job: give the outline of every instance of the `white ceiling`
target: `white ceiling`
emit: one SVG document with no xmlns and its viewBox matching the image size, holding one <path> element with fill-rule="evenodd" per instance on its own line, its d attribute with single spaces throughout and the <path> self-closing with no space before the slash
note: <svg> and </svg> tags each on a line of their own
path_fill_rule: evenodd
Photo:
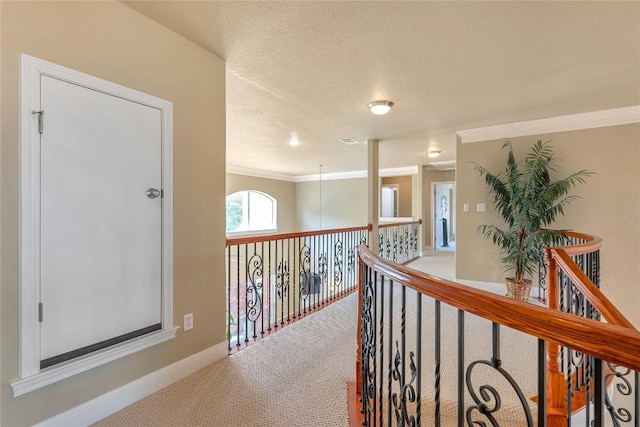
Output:
<svg viewBox="0 0 640 427">
<path fill-rule="evenodd" d="M 226 60 L 227 134 L 227 165 L 289 175 L 316 174 L 321 163 L 323 173 L 363 170 L 368 166 L 366 144 L 346 146 L 338 141 L 343 138 L 380 139 L 380 168 L 394 168 L 455 160 L 455 131 L 459 130 L 636 105 L 640 104 L 640 2 L 342 2 L 222 2 L 142 1 L 124 3 Z M 366 109 L 367 102 L 387 98 L 396 104 L 387 116 L 374 116 Z M 444 151 L 435 161 L 424 154 L 430 148 Z M 296 148 L 287 144 L 294 131 L 301 143 Z"/>
</svg>

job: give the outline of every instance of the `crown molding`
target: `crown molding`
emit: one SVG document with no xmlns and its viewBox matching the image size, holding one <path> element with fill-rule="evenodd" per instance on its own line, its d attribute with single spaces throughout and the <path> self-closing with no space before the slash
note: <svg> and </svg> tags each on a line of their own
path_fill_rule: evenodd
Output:
<svg viewBox="0 0 640 427">
<path fill-rule="evenodd" d="M 278 173 L 266 171 L 247 168 L 231 165 L 226 165 L 226 173 L 231 173 L 241 175 L 263 178 L 285 181 L 296 182 L 296 176 L 292 175 Z"/>
<path fill-rule="evenodd" d="M 640 105 L 626 107 L 560 116 L 535 120 L 518 122 L 458 131 L 457 135 L 461 138 L 461 143 L 470 143 L 484 141 L 505 139 L 517 137 L 552 133 L 628 124 L 640 122 Z"/>
<path fill-rule="evenodd" d="M 242 175 L 294 182 L 299 182 L 320 181 L 320 174 L 300 175 L 288 175 L 228 165 L 226 169 L 226 173 L 232 173 Z M 352 171 L 329 173 L 322 173 L 322 180 L 337 180 L 348 179 L 367 178 L 367 170 L 359 170 L 357 171 Z M 381 169 L 379 173 L 379 177 L 413 175 L 418 173 L 418 166 Z"/>
</svg>

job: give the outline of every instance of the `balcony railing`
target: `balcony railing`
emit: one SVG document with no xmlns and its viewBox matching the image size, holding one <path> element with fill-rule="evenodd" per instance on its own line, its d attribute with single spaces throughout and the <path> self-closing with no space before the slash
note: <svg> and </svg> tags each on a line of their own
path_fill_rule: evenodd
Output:
<svg viewBox="0 0 640 427">
<path fill-rule="evenodd" d="M 369 244 L 372 225 L 358 227 L 317 231 L 236 238 L 227 239 L 226 257 L 227 263 L 227 338 L 229 350 L 239 349 L 258 339 L 276 331 L 292 322 L 349 294 L 357 289 L 358 276 L 357 261 L 357 246 Z M 399 262 L 408 262 L 419 257 L 419 229 L 421 221 L 381 225 L 379 239 L 388 245 L 389 256 Z"/>
<path fill-rule="evenodd" d="M 360 247 L 359 327 L 358 332 L 359 351 L 356 372 L 355 398 L 349 401 L 360 419 L 352 419 L 352 425 L 383 426 L 451 425 L 488 426 L 571 426 L 639 425 L 640 397 L 639 387 L 640 355 L 640 336 L 601 293 L 596 286 L 590 286 L 580 268 L 572 267 L 566 260 L 573 249 L 557 250 L 551 258 L 568 265 L 562 267 L 591 306 L 607 323 L 597 320 L 597 316 L 580 317 L 581 310 L 568 312 L 517 301 L 432 276 L 383 260 L 364 247 Z M 555 371 L 546 368 L 548 360 L 565 366 L 560 375 L 550 375 Z M 556 358 L 546 350 L 559 347 L 567 350 Z M 549 297 L 557 292 L 554 283 L 549 283 Z M 550 280 L 558 276 L 554 266 L 550 265 Z M 581 414 L 574 408 L 582 401 Z"/>
<path fill-rule="evenodd" d="M 378 255 L 382 258 L 401 264 L 404 264 L 417 258 L 420 256 L 421 248 L 419 248 L 419 236 L 421 220 L 413 222 L 397 223 L 381 224 L 379 227 L 379 246 Z"/>
</svg>

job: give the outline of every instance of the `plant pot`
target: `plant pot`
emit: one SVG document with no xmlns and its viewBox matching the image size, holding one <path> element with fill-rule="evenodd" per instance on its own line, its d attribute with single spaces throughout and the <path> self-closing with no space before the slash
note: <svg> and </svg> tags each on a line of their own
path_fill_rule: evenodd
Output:
<svg viewBox="0 0 640 427">
<path fill-rule="evenodd" d="M 507 297 L 520 301 L 528 301 L 532 284 L 531 280 L 525 279 L 522 281 L 516 281 L 515 278 L 506 278 Z"/>
</svg>

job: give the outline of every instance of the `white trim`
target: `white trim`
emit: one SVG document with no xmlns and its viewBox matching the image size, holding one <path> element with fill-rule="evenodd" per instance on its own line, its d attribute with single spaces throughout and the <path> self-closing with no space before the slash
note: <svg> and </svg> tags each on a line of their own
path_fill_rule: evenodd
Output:
<svg viewBox="0 0 640 427">
<path fill-rule="evenodd" d="M 231 165 L 226 165 L 226 173 L 230 173 L 234 174 L 264 178 L 285 181 L 296 182 L 296 176 L 292 175 L 278 173 L 266 171 L 247 168 Z"/>
<path fill-rule="evenodd" d="M 227 343 L 225 341 L 147 375 L 55 416 L 36 424 L 37 427 L 74 426 L 86 426 L 94 423 L 153 393 L 182 379 L 225 357 L 227 353 Z"/>
<path fill-rule="evenodd" d="M 320 174 L 300 175 L 289 175 L 253 169 L 230 165 L 226 166 L 226 173 L 230 173 L 247 176 L 293 182 L 299 182 L 320 181 Z M 339 180 L 344 179 L 367 178 L 367 170 L 352 171 L 328 173 L 322 173 L 322 180 Z M 379 177 L 401 176 L 418 174 L 418 165 L 414 166 L 380 169 L 379 173 Z"/>
<path fill-rule="evenodd" d="M 560 116 L 536 120 L 518 122 L 458 131 L 457 135 L 461 138 L 461 143 L 470 143 L 484 141 L 504 139 L 516 137 L 560 132 L 636 123 L 640 123 L 640 105 L 583 113 Z"/>
<path fill-rule="evenodd" d="M 14 397 L 22 395 L 88 370 L 169 340 L 175 337 L 178 326 L 171 327 L 115 346 L 109 347 L 105 349 L 60 365 L 43 370 L 30 376 L 18 379 L 11 382 Z"/>
<path fill-rule="evenodd" d="M 21 53 L 20 68 L 20 274 L 20 300 L 19 379 L 13 382 L 14 395 L 19 395 L 131 353 L 127 350 L 115 351 L 117 347 L 89 355 L 74 362 L 40 372 L 40 326 L 38 320 L 38 311 L 40 280 L 40 237 L 39 233 L 40 219 L 40 145 L 36 114 L 31 113 L 40 109 L 39 91 L 41 75 L 46 75 L 161 110 L 162 124 L 162 188 L 164 192 L 162 203 L 162 265 L 162 331 L 135 339 L 123 346 L 137 351 L 175 337 L 175 328 L 173 324 L 173 197 L 173 161 L 172 157 L 173 143 L 173 106 L 171 102 L 43 60 Z"/>
<path fill-rule="evenodd" d="M 418 175 L 418 165 L 414 166 L 380 169 L 379 172 L 379 177 L 403 176 L 410 175 Z M 337 180 L 344 179 L 367 178 L 367 170 L 360 170 L 358 171 L 352 171 L 332 173 L 322 173 L 322 180 Z M 321 178 L 319 174 L 313 174 L 309 175 L 300 175 L 295 177 L 295 181 L 298 182 L 317 181 Z"/>
</svg>

